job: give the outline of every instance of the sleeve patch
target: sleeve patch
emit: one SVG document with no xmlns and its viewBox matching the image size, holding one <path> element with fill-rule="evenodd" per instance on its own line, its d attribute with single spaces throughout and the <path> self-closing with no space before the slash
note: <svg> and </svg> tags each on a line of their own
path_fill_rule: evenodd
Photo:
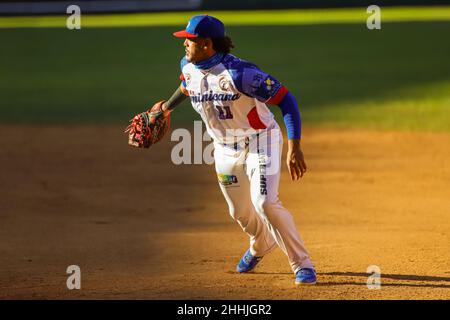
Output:
<svg viewBox="0 0 450 320">
<path fill-rule="evenodd" d="M 276 95 L 282 85 L 278 80 L 271 76 L 255 68 L 249 68 L 244 70 L 242 86 L 245 93 L 250 96 L 264 102 Z"/>
<path fill-rule="evenodd" d="M 223 60 L 226 68 L 230 73 L 237 89 L 242 93 L 248 96 L 256 99 L 262 102 L 266 102 L 271 98 L 277 95 L 282 85 L 277 79 L 262 71 L 254 64 L 238 58 L 230 54 L 228 54 Z"/>
</svg>

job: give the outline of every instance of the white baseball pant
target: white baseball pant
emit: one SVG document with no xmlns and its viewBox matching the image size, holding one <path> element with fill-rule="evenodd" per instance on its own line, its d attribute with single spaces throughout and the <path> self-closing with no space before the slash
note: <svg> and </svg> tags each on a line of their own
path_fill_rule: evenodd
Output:
<svg viewBox="0 0 450 320">
<path fill-rule="evenodd" d="M 277 124 L 274 128 L 268 129 L 261 133 L 248 136 L 245 140 L 235 144 L 227 145 L 216 143 L 214 153 L 216 171 L 218 175 L 220 187 L 228 204 L 230 215 L 250 237 L 250 250 L 253 256 L 261 257 L 270 252 L 278 245 L 287 256 L 291 267 L 295 274 L 301 268 L 310 268 L 314 267 L 303 241 L 296 228 L 293 217 L 282 205 L 278 196 L 278 191 L 281 169 L 281 159 L 283 139 L 280 129 Z"/>
</svg>

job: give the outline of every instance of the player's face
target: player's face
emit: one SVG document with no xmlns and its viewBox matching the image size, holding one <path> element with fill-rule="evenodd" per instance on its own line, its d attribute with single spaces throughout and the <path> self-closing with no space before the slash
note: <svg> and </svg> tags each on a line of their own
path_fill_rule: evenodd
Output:
<svg viewBox="0 0 450 320">
<path fill-rule="evenodd" d="M 186 38 L 185 42 L 184 43 L 185 48 L 186 58 L 189 62 L 196 62 L 204 60 L 208 58 L 209 58 L 211 52 L 208 49 L 208 45 L 210 45 L 210 41 L 207 40 L 209 39 L 201 38 Z"/>
</svg>

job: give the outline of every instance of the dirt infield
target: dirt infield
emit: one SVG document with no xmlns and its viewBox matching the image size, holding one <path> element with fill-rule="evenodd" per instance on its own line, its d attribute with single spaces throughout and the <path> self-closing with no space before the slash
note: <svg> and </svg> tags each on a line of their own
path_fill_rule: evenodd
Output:
<svg viewBox="0 0 450 320">
<path fill-rule="evenodd" d="M 100 129 L 89 126 L 50 127 L 2 125 L 0 129 L 1 152 L 0 159 L 0 299 L 41 299 L 386 299 L 450 299 L 450 134 L 406 133 L 348 130 L 305 129 L 303 144 L 309 171 L 300 183 L 291 183 L 284 167 L 280 192 L 281 201 L 291 211 L 318 269 L 317 286 L 296 288 L 287 260 L 280 250 L 270 253 L 253 274 L 242 275 L 235 273 L 235 265 L 248 246 L 246 237 L 228 215 L 212 166 L 204 165 L 173 165 L 170 160 L 170 149 L 175 143 L 167 141 L 149 150 L 139 150 L 128 147 L 121 127 L 107 126 Z M 81 290 L 68 290 L 66 269 L 70 264 L 81 267 Z M 368 265 L 377 265 L 381 270 L 381 290 L 369 290 L 366 285 Z"/>
</svg>

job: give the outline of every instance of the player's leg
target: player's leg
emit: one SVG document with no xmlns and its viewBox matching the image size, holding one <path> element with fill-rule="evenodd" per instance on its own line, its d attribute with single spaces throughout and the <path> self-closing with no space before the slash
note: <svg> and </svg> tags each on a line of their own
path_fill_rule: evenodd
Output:
<svg viewBox="0 0 450 320">
<path fill-rule="evenodd" d="M 250 189 L 250 184 L 244 168 L 246 155 L 245 148 L 240 146 L 237 150 L 229 147 L 225 147 L 219 144 L 215 144 L 214 156 L 215 158 L 215 165 L 220 187 L 228 205 L 231 217 L 239 224 L 242 229 L 250 237 L 250 253 L 254 256 L 261 257 L 276 247 L 276 243 L 260 218 L 251 202 Z"/>
<path fill-rule="evenodd" d="M 284 208 L 279 199 L 278 195 L 278 191 L 281 168 L 281 156 L 283 139 L 280 131 L 278 127 L 261 134 L 250 141 L 250 151 L 246 161 L 247 165 L 247 173 L 250 177 L 251 189 L 251 200 L 256 210 L 266 224 L 269 230 L 279 246 L 288 257 L 292 269 L 295 273 L 302 268 L 313 268 L 313 264 L 310 258 L 309 254 L 299 233 L 296 228 L 294 220 L 291 214 Z"/>
</svg>

